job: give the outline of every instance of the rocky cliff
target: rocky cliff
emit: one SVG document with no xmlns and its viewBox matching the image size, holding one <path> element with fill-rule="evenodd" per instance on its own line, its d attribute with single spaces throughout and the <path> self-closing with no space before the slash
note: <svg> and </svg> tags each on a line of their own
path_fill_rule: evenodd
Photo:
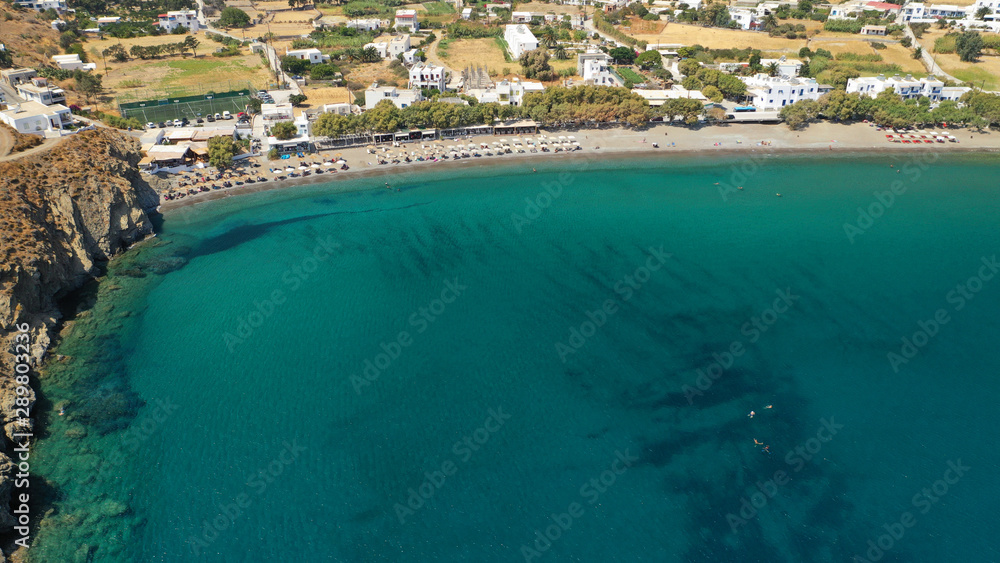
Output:
<svg viewBox="0 0 1000 563">
<path fill-rule="evenodd" d="M 69 137 L 49 151 L 0 164 L 0 349 L 0 419 L 6 439 L 0 437 L 0 532 L 9 529 L 15 522 L 9 510 L 13 465 L 9 458 L 11 434 L 15 432 L 17 385 L 13 377 L 15 325 L 25 323 L 30 326 L 30 362 L 37 367 L 50 342 L 50 332 L 59 318 L 57 300 L 93 277 L 100 263 L 152 233 L 152 224 L 143 209 L 156 206 L 157 196 L 140 175 L 137 166 L 140 156 L 138 141 L 124 134 L 110 129 L 99 129 Z"/>
</svg>

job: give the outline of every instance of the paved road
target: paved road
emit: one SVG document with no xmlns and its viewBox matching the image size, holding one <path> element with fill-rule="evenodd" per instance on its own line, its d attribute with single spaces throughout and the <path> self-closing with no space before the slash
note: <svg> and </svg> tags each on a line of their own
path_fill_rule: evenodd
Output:
<svg viewBox="0 0 1000 563">
<path fill-rule="evenodd" d="M 616 46 L 627 46 L 626 44 L 622 43 L 610 36 L 598 30 L 594 25 L 592 19 L 587 19 L 584 23 L 584 28 L 589 32 L 595 33 L 607 41 L 611 43 Z"/>
<path fill-rule="evenodd" d="M 936 63 L 929 49 L 923 47 L 918 39 L 917 39 L 908 25 L 904 25 L 904 34 L 911 39 L 913 47 L 922 46 L 922 55 L 921 59 L 925 67 L 927 68 L 929 73 L 933 74 L 940 79 L 953 81 L 957 83 L 963 82 L 943 71 Z"/>
</svg>

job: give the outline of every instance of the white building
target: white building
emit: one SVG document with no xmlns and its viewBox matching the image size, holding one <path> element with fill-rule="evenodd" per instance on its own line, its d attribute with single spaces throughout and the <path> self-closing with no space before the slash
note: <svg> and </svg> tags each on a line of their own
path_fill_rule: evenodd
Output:
<svg viewBox="0 0 1000 563">
<path fill-rule="evenodd" d="M 365 109 L 369 110 L 373 108 L 380 102 L 384 100 L 390 100 L 398 108 L 402 109 L 412 104 L 423 100 L 420 89 L 400 89 L 393 86 L 379 86 L 375 83 L 365 91 Z"/>
<path fill-rule="evenodd" d="M 61 88 L 49 86 L 45 78 L 36 77 L 32 78 L 30 82 L 16 86 L 17 93 L 26 100 L 36 102 L 45 105 L 63 104 L 66 100 L 65 91 Z"/>
<path fill-rule="evenodd" d="M 35 11 L 45 11 L 49 9 L 53 9 L 60 13 L 64 12 L 67 8 L 67 4 L 65 0 L 18 0 L 14 2 L 18 7 L 37 10 Z"/>
<path fill-rule="evenodd" d="M 578 55 L 577 73 L 583 80 L 585 84 L 592 85 L 618 86 L 622 85 L 611 71 L 612 57 L 602 52 L 589 52 Z"/>
<path fill-rule="evenodd" d="M 782 76 L 793 77 L 798 76 L 803 65 L 802 61 L 794 59 L 788 59 L 783 56 L 778 59 L 763 59 L 759 62 L 765 69 L 769 68 L 771 64 L 777 63 L 778 67 L 778 74 Z"/>
<path fill-rule="evenodd" d="M 671 89 L 663 90 L 639 89 L 633 89 L 632 92 L 647 100 L 650 106 L 656 107 L 661 106 L 667 101 L 673 99 L 693 99 L 705 103 L 710 101 L 700 91 L 694 90 L 687 90 L 678 85 L 674 85 Z"/>
<path fill-rule="evenodd" d="M 360 31 L 374 31 L 380 29 L 383 25 L 382 20 L 376 19 L 355 19 L 348 21 L 345 25 L 349 28 L 356 29 Z"/>
<path fill-rule="evenodd" d="M 330 56 L 323 54 L 318 48 L 307 48 L 309 49 L 287 50 L 286 48 L 286 56 L 294 57 L 300 60 L 306 60 L 313 64 L 317 64 L 331 61 L 330 60 Z"/>
<path fill-rule="evenodd" d="M 524 53 L 538 48 L 538 41 L 528 28 L 522 24 L 511 24 L 506 25 L 504 38 L 508 45 L 512 58 L 516 60 Z"/>
<path fill-rule="evenodd" d="M 197 12 L 193 10 L 187 10 L 185 11 L 170 11 L 164 14 L 158 15 L 158 26 L 165 31 L 169 33 L 174 31 L 179 26 L 183 26 L 193 33 L 197 32 L 199 28 L 199 21 L 197 17 Z"/>
<path fill-rule="evenodd" d="M 392 37 L 388 43 L 388 49 L 387 58 L 395 58 L 411 49 L 411 42 L 409 34 L 404 34 Z"/>
<path fill-rule="evenodd" d="M 403 53 L 403 63 L 412 65 L 420 61 L 417 58 L 418 49 L 413 48 Z"/>
<path fill-rule="evenodd" d="M 461 18 L 467 20 L 471 20 L 472 18 L 472 9 L 471 7 L 467 7 L 462 10 L 461 14 Z"/>
<path fill-rule="evenodd" d="M 63 127 L 72 121 L 72 115 L 70 110 L 61 104 L 47 105 L 32 101 L 26 101 L 0 112 L 0 120 L 21 133 L 32 133 L 43 134 L 47 131 L 61 131 Z"/>
<path fill-rule="evenodd" d="M 526 94 L 534 92 L 540 92 L 544 91 L 544 86 L 541 82 L 526 81 L 522 81 L 514 77 L 511 81 L 503 80 L 494 87 L 485 89 L 477 89 L 469 90 L 468 93 L 473 96 L 481 103 L 497 103 L 501 105 L 506 105 L 519 106 L 523 103 L 523 99 Z"/>
<path fill-rule="evenodd" d="M 395 14 L 394 27 L 399 28 L 406 28 L 412 33 L 419 31 L 419 23 L 416 11 L 412 9 L 398 9 Z"/>
<path fill-rule="evenodd" d="M 511 19 L 512 23 L 517 24 L 524 24 L 531 23 L 532 15 L 530 12 L 518 11 L 520 12 L 512 12 Z"/>
<path fill-rule="evenodd" d="M 820 96 L 817 82 L 813 79 L 794 78 L 778 76 L 772 77 L 765 74 L 758 74 L 751 77 L 739 77 L 747 84 L 747 94 L 751 99 L 751 105 L 762 110 L 777 110 L 787 105 L 803 100 L 817 100 Z"/>
<path fill-rule="evenodd" d="M 946 100 L 956 100 L 972 89 L 967 87 L 951 87 L 945 88 L 943 81 L 937 79 L 933 76 L 917 79 L 909 75 L 902 77 L 898 75 L 888 78 L 883 75 L 875 77 L 864 77 L 848 79 L 846 93 L 859 93 L 874 97 L 885 90 L 891 90 L 898 94 L 905 99 L 911 99 L 926 96 L 933 102 L 938 102 Z"/>
<path fill-rule="evenodd" d="M 417 89 L 428 88 L 428 89 L 435 88 L 442 92 L 445 92 L 447 81 L 447 68 L 430 63 L 420 62 L 413 65 L 409 70 L 409 82 L 408 87 Z"/>
<path fill-rule="evenodd" d="M 73 54 L 69 55 L 55 55 L 51 58 L 58 68 L 66 70 L 79 70 L 90 71 L 96 69 L 96 63 L 83 63 L 80 58 L 80 54 Z"/>
<path fill-rule="evenodd" d="M 290 121 L 294 118 L 293 108 L 291 103 L 285 102 L 286 103 L 262 104 L 261 109 L 261 115 L 265 126 L 270 126 L 278 122 Z"/>
<path fill-rule="evenodd" d="M 747 30 L 755 30 L 762 27 L 764 16 L 759 15 L 757 8 L 729 7 L 728 9 L 730 17 L 740 29 Z"/>
<path fill-rule="evenodd" d="M 334 103 L 332 104 L 326 104 L 321 107 L 322 113 L 332 113 L 345 116 L 361 111 L 355 105 L 348 103 Z"/>
<path fill-rule="evenodd" d="M 309 138 L 311 135 L 311 123 L 306 113 L 301 111 L 300 115 L 295 118 L 293 122 L 297 129 L 297 137 Z"/>
<path fill-rule="evenodd" d="M 917 23 L 924 22 L 926 23 L 933 22 L 939 19 L 958 20 L 965 19 L 970 13 L 974 14 L 976 9 L 973 7 L 942 4 L 933 5 L 915 2 L 907 3 L 902 12 L 904 21 Z"/>
<path fill-rule="evenodd" d="M 96 20 L 97 25 L 98 29 L 100 29 L 107 25 L 118 23 L 120 22 L 121 18 L 120 16 L 110 16 L 108 17 L 101 17 Z"/>
</svg>

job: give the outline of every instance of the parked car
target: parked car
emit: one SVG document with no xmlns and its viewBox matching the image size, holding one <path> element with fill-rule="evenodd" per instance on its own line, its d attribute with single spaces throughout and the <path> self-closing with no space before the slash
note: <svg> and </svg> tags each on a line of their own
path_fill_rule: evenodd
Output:
<svg viewBox="0 0 1000 563">
<path fill-rule="evenodd" d="M 227 120 L 232 119 L 232 114 L 228 111 L 224 111 L 222 115 L 223 120 Z"/>
<path fill-rule="evenodd" d="M 185 117 L 181 119 L 183 125 L 187 126 L 190 122 L 191 121 L 187 118 Z"/>
<path fill-rule="evenodd" d="M 269 97 L 269 94 L 265 91 L 262 90 L 257 92 L 257 96 L 261 98 Z"/>
<path fill-rule="evenodd" d="M 216 121 L 213 115 L 208 115 L 206 119 L 207 119 L 208 122 L 214 122 Z"/>
<path fill-rule="evenodd" d="M 147 130 L 148 129 L 152 129 L 156 128 L 156 124 L 152 122 L 148 122 L 146 125 Z"/>
<path fill-rule="evenodd" d="M 166 127 L 165 123 L 163 122 L 159 122 L 158 125 L 159 128 L 163 128 Z"/>
<path fill-rule="evenodd" d="M 215 112 L 214 117 L 217 120 L 221 120 L 222 118 L 221 114 L 220 113 L 216 113 Z"/>
<path fill-rule="evenodd" d="M 175 119 L 173 122 L 173 126 L 175 127 L 179 127 L 183 126 L 183 122 L 179 119 Z"/>
<path fill-rule="evenodd" d="M 201 124 L 205 123 L 204 122 L 204 119 L 200 117 L 198 119 L 197 117 L 196 123 Z"/>
</svg>

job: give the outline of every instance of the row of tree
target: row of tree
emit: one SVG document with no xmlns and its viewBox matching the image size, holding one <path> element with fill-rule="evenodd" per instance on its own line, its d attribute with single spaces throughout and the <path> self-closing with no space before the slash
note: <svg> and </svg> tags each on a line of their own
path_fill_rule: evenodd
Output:
<svg viewBox="0 0 1000 563">
<path fill-rule="evenodd" d="M 197 56 L 196 50 L 200 43 L 194 36 L 188 35 L 183 42 L 168 43 L 155 45 L 133 45 L 127 52 L 122 44 L 113 45 L 103 50 L 102 55 L 116 62 L 125 62 L 132 58 L 146 60 L 165 55 L 175 55 L 179 53 L 185 55 L 190 50 L 193 55 Z"/>
<path fill-rule="evenodd" d="M 781 116 L 789 127 L 798 129 L 821 117 L 842 122 L 869 120 L 881 126 L 901 128 L 946 123 L 961 123 L 981 127 L 1000 123 L 1000 96 L 981 92 L 969 92 L 961 99 L 961 103 L 945 100 L 932 109 L 930 98 L 904 99 L 891 90 L 884 91 L 874 98 L 858 93 L 847 93 L 841 90 L 835 90 L 814 101 L 800 101 L 782 108 Z"/>
</svg>

